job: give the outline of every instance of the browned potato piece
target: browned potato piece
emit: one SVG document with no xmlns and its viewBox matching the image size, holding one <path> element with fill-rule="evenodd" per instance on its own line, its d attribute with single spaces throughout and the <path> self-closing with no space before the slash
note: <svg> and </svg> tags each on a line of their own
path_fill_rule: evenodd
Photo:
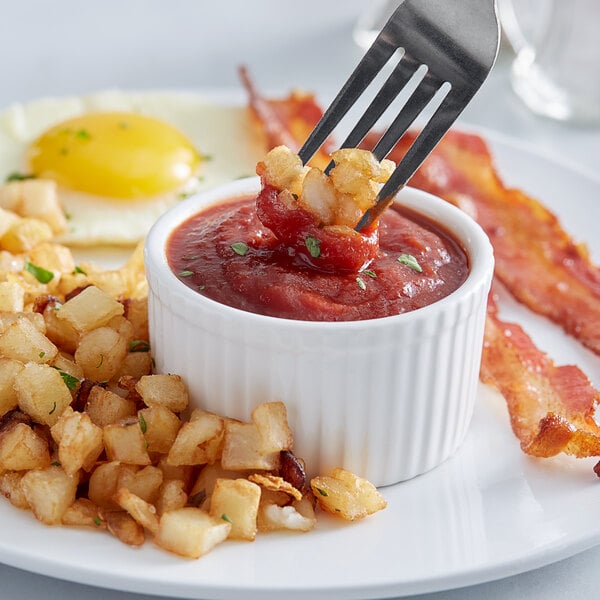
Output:
<svg viewBox="0 0 600 600">
<path fill-rule="evenodd" d="M 131 492 L 126 488 L 119 488 L 115 496 L 115 500 L 120 507 L 127 511 L 132 518 L 139 524 L 153 533 L 158 532 L 159 520 L 157 516 L 155 507 Z"/>
<path fill-rule="evenodd" d="M 167 462 L 173 465 L 180 465 L 209 464 L 218 461 L 224 433 L 224 422 L 222 418 L 214 414 L 197 409 L 193 414 L 190 421 L 184 424 L 179 431 L 175 440 L 169 452 Z"/>
<path fill-rule="evenodd" d="M 116 508 L 116 504 L 112 499 L 118 488 L 118 479 L 121 471 L 124 466 L 118 461 L 109 462 L 101 464 L 95 468 L 90 477 L 88 484 L 88 496 L 91 501 L 99 507 L 107 509 Z"/>
<path fill-rule="evenodd" d="M 138 415 L 141 427 L 148 444 L 148 452 L 155 452 L 164 454 L 168 453 L 176 438 L 181 425 L 179 417 L 162 405 L 153 405 L 139 411 Z"/>
<path fill-rule="evenodd" d="M 0 311 L 21 312 L 24 308 L 24 298 L 25 296 L 23 287 L 15 282 L 8 282 L 2 281 L 0 284 Z"/>
<path fill-rule="evenodd" d="M 14 388 L 14 383 L 23 367 L 22 362 L 12 359 L 0 357 L 0 417 L 16 407 L 18 402 L 17 393 Z"/>
<path fill-rule="evenodd" d="M 134 340 L 149 340 L 148 321 L 148 305 L 147 298 L 139 298 L 141 299 L 132 298 L 127 301 L 126 306 L 126 318 L 132 323 L 134 330 Z"/>
<path fill-rule="evenodd" d="M 79 345 L 75 353 L 75 360 L 83 370 L 85 377 L 94 381 L 108 381 L 116 375 L 127 354 L 127 340 L 111 327 L 98 327 L 98 328 L 83 334 L 80 340 Z"/>
<path fill-rule="evenodd" d="M 330 513 L 351 521 L 365 517 L 386 507 L 387 503 L 375 487 L 369 481 L 341 468 L 337 468 L 328 476 L 319 476 L 311 479 L 311 487 L 315 497 L 322 508 Z"/>
<path fill-rule="evenodd" d="M 261 531 L 268 531 L 285 530 L 306 532 L 312 530 L 316 524 L 316 518 L 313 510 L 313 517 L 307 516 L 300 513 L 295 506 L 291 505 L 281 506 L 271 503 L 261 503 L 258 514 L 258 526 Z"/>
<path fill-rule="evenodd" d="M 52 230 L 48 224 L 40 220 L 32 218 L 22 218 L 12 223 L 0 239 L 0 247 L 14 254 L 26 253 L 38 244 L 43 242 L 50 241 L 53 236 Z"/>
<path fill-rule="evenodd" d="M 190 503 L 197 507 L 208 508 L 210 504 L 210 499 L 212 495 L 216 481 L 221 478 L 237 479 L 244 476 L 242 471 L 225 470 L 219 462 L 204 466 L 200 472 L 189 494 Z"/>
<path fill-rule="evenodd" d="M 146 441 L 142 432 L 138 418 L 129 422 L 106 425 L 103 429 L 104 433 L 104 441 L 107 457 L 112 461 L 116 460 L 133 465 L 149 465 L 151 461 L 146 448 Z"/>
<path fill-rule="evenodd" d="M 262 442 L 260 452 L 266 454 L 291 449 L 293 444 L 293 437 L 287 421 L 287 414 L 285 406 L 282 402 L 272 402 L 259 404 L 252 412 L 252 421 L 256 426 L 260 434 Z"/>
<path fill-rule="evenodd" d="M 158 514 L 161 515 L 166 512 L 185 507 L 188 501 L 188 496 L 185 490 L 185 485 L 184 480 L 174 479 L 164 481 L 159 490 L 158 497 L 156 501 L 156 509 Z"/>
<path fill-rule="evenodd" d="M 143 527 L 138 523 L 125 511 L 111 511 L 103 514 L 108 530 L 112 534 L 125 544 L 135 547 L 139 547 L 144 543 L 145 539 Z"/>
<path fill-rule="evenodd" d="M 50 304 L 43 310 L 43 319 L 45 324 L 46 336 L 50 340 L 64 351 L 73 354 L 77 348 L 79 343 L 80 334 L 68 321 L 59 319 L 57 315 L 58 313 L 57 307 Z"/>
<path fill-rule="evenodd" d="M 24 362 L 49 363 L 56 357 L 58 350 L 56 346 L 27 319 L 18 319 L 8 327 L 0 337 L 0 355 Z"/>
<path fill-rule="evenodd" d="M 65 408 L 71 404 L 72 396 L 59 371 L 47 365 L 41 365 L 34 363 L 28 363 L 24 367 L 15 381 L 15 388 L 18 398 L 18 406 L 22 411 L 30 416 L 37 422 L 51 426 L 55 424 Z"/>
<path fill-rule="evenodd" d="M 48 445 L 45 439 L 25 423 L 13 423 L 0 432 L 0 469 L 18 471 L 44 468 L 49 466 L 51 461 Z"/>
<path fill-rule="evenodd" d="M 189 465 L 170 465 L 167 460 L 167 456 L 162 456 L 158 462 L 157 466 L 160 468 L 163 473 L 163 480 L 165 481 L 174 479 L 183 481 L 186 490 L 191 485 L 194 474 L 194 467 Z"/>
<path fill-rule="evenodd" d="M 226 469 L 274 470 L 278 468 L 279 462 L 279 452 L 263 454 L 262 449 L 263 441 L 257 426 L 253 424 L 228 421 L 225 428 L 225 436 L 221 460 L 222 466 Z"/>
<path fill-rule="evenodd" d="M 154 540 L 155 544 L 166 550 L 179 555 L 192 558 L 198 558 L 208 552 L 215 546 L 226 539 L 231 528 L 231 524 L 222 519 L 215 519 L 201 509 L 190 507 L 180 509 L 164 513 L 160 519 L 159 527 Z"/>
<path fill-rule="evenodd" d="M 22 490 L 21 481 L 24 473 L 10 471 L 0 475 L 0 493 L 10 501 L 13 506 L 22 509 L 29 509 L 29 505 Z"/>
<path fill-rule="evenodd" d="M 156 374 L 141 377 L 135 387 L 145 403 L 149 406 L 156 404 L 160 404 L 174 412 L 181 412 L 187 408 L 189 399 L 187 389 L 181 377 L 177 375 L 165 374 Z"/>
<path fill-rule="evenodd" d="M 94 424 L 100 427 L 115 423 L 123 419 L 136 415 L 136 406 L 134 401 L 122 397 L 100 386 L 94 386 L 90 391 L 86 405 L 85 410 Z"/>
<path fill-rule="evenodd" d="M 23 477 L 21 483 L 24 495 L 32 511 L 37 519 L 48 525 L 54 525 L 59 524 L 68 507 L 72 505 L 75 500 L 75 496 L 79 478 L 67 475 L 61 467 L 51 466 L 44 469 L 28 471 Z"/>
<path fill-rule="evenodd" d="M 117 488 L 127 488 L 127 489 L 147 502 L 153 504 L 158 496 L 159 490 L 163 480 L 163 472 L 157 467 L 150 465 L 138 470 L 128 465 L 120 469 L 117 481 Z"/>
<path fill-rule="evenodd" d="M 37 329 L 44 335 L 46 331 L 46 328 L 43 316 L 39 313 L 25 312 L 14 312 L 0 311 L 0 334 L 2 334 L 15 322 L 23 319 L 27 319 Z"/>
<path fill-rule="evenodd" d="M 261 494 L 261 490 L 259 486 L 246 479 L 217 479 L 212 495 L 210 507 L 210 513 L 215 519 L 220 518 L 231 523 L 230 538 L 251 541 L 255 540 L 257 529 L 257 515 Z"/>
<path fill-rule="evenodd" d="M 57 317 L 61 320 L 67 321 L 73 328 L 79 332 L 87 332 L 107 324 L 112 318 L 123 314 L 124 308 L 122 304 L 95 286 L 90 286 L 66 302 L 57 312 Z"/>
<path fill-rule="evenodd" d="M 83 370 L 75 363 L 71 356 L 60 352 L 52 362 L 50 365 L 57 369 L 61 372 L 66 373 L 76 379 L 81 380 L 84 378 Z"/>
<path fill-rule="evenodd" d="M 100 515 L 99 507 L 90 500 L 86 498 L 78 498 L 66 511 L 63 516 L 61 521 L 63 525 L 74 526 L 83 526 L 98 529 L 106 529 L 106 524 Z"/>
<path fill-rule="evenodd" d="M 81 467 L 86 471 L 90 471 L 104 448 L 103 441 L 103 429 L 93 424 L 88 414 L 73 411 L 72 407 L 67 407 L 51 430 L 52 437 L 58 444 L 58 459 L 67 474 L 74 475 Z"/>
<path fill-rule="evenodd" d="M 123 375 L 128 375 L 138 379 L 152 373 L 153 365 L 153 360 L 151 354 L 148 352 L 128 352 L 120 368 L 115 377 L 118 378 Z M 131 341 L 129 346 L 130 348 L 132 343 Z"/>
</svg>

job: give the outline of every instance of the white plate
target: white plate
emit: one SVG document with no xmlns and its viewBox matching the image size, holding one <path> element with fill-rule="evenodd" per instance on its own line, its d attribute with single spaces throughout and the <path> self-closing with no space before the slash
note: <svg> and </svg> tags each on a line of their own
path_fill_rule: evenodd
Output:
<svg viewBox="0 0 600 600">
<path fill-rule="evenodd" d="M 503 399 L 483 386 L 469 436 L 459 452 L 435 471 L 405 483 L 384 489 L 389 508 L 365 521 L 346 526 L 323 518 L 314 533 L 297 535 L 281 534 L 261 535 L 255 543 L 227 542 L 196 562 L 183 560 L 153 548 L 151 542 L 134 551 L 106 534 L 63 528 L 48 528 L 35 521 L 29 513 L 12 508 L 7 502 L 0 502 L 0 561 L 12 566 L 68 580 L 129 591 L 178 597 L 266 599 L 284 597 L 288 600 L 311 598 L 384 598 L 458 587 L 516 574 L 568 556 L 600 543 L 598 483 L 592 469 L 595 460 L 577 460 L 564 457 L 538 461 L 523 455 L 510 429 Z M 539 197 L 558 214 L 571 232 L 589 242 L 596 261 L 600 256 L 600 241 L 597 236 L 600 190 L 600 181 L 540 155 L 495 134 L 487 134 L 505 182 L 518 186 Z M 600 360 L 563 335 L 554 327 L 504 298 L 504 316 L 520 319 L 539 345 L 561 362 L 577 363 L 600 386 Z"/>
</svg>

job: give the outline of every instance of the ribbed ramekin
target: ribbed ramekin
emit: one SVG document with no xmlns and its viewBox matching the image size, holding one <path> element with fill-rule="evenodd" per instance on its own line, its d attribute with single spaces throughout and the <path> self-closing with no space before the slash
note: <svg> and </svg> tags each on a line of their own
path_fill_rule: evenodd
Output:
<svg viewBox="0 0 600 600">
<path fill-rule="evenodd" d="M 269 317 L 232 308 L 202 296 L 179 281 L 168 265 L 165 246 L 171 233 L 188 218 L 212 205 L 259 191 L 259 179 L 249 177 L 185 199 L 159 219 L 147 237 L 145 256 L 148 283 L 150 340 L 157 371 L 181 374 L 187 384 L 193 402 L 205 409 L 247 421 L 253 408 L 261 402 L 283 400 L 294 435 L 294 452 L 305 459 L 309 474 L 323 473 L 341 465 L 380 486 L 399 482 L 430 470 L 452 455 L 463 441 L 471 419 L 477 389 L 487 297 L 493 272 L 493 253 L 487 237 L 474 221 L 451 205 L 431 195 L 409 188 L 402 189 L 396 201 L 443 225 L 459 241 L 469 256 L 470 273 L 461 288 L 430 306 L 396 316 L 352 322 L 313 322 Z"/>
</svg>

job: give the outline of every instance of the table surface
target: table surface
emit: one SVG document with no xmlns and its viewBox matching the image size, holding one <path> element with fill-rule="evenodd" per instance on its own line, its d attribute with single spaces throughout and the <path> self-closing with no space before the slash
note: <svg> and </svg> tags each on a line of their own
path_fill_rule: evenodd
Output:
<svg viewBox="0 0 600 600">
<path fill-rule="evenodd" d="M 260 89 L 282 94 L 296 86 L 317 92 L 320 97 L 332 98 L 361 56 L 361 50 L 353 43 L 352 30 L 357 17 L 368 4 L 360 0 L 305 0 L 301 3 L 270 0 L 212 2 L 197 0 L 87 0 L 63 0 L 51 3 L 40 0 L 5 0 L 0 25 L 0 107 L 41 97 L 84 93 L 107 88 L 136 89 L 189 89 L 214 88 L 240 89 L 236 69 L 242 62 L 249 67 Z M 596 174 L 600 168 L 600 128 L 572 127 L 531 115 L 511 92 L 509 84 L 510 51 L 504 46 L 495 69 L 461 120 L 501 132 L 526 143 L 547 154 Z M 600 579 L 600 548 L 595 548 L 553 565 L 491 583 L 420 596 L 421 600 L 467 600 L 484 597 L 489 600 L 596 597 Z M 35 575 L 0 564 L 3 600 L 48 600 L 76 597 L 80 600 L 137 600 L 148 596 L 95 588 Z"/>
</svg>

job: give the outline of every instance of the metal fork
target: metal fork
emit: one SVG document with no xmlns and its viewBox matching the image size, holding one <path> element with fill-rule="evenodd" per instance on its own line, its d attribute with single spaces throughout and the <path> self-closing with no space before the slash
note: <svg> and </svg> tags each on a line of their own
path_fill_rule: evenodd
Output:
<svg viewBox="0 0 600 600">
<path fill-rule="evenodd" d="M 396 52 L 403 51 L 403 55 L 341 147 L 354 147 L 358 145 L 394 100 L 414 76 L 425 75 L 401 108 L 399 113 L 371 151 L 379 161 L 385 158 L 403 135 L 432 100 L 441 103 L 421 130 L 390 178 L 380 191 L 373 207 L 366 211 L 356 227 L 357 232 L 369 225 L 383 212 L 448 130 L 484 82 L 496 59 L 499 45 L 499 27 L 494 0 L 402 0 L 369 49 L 299 151 L 300 157 L 305 164 L 312 157 L 341 120 Z"/>
</svg>

